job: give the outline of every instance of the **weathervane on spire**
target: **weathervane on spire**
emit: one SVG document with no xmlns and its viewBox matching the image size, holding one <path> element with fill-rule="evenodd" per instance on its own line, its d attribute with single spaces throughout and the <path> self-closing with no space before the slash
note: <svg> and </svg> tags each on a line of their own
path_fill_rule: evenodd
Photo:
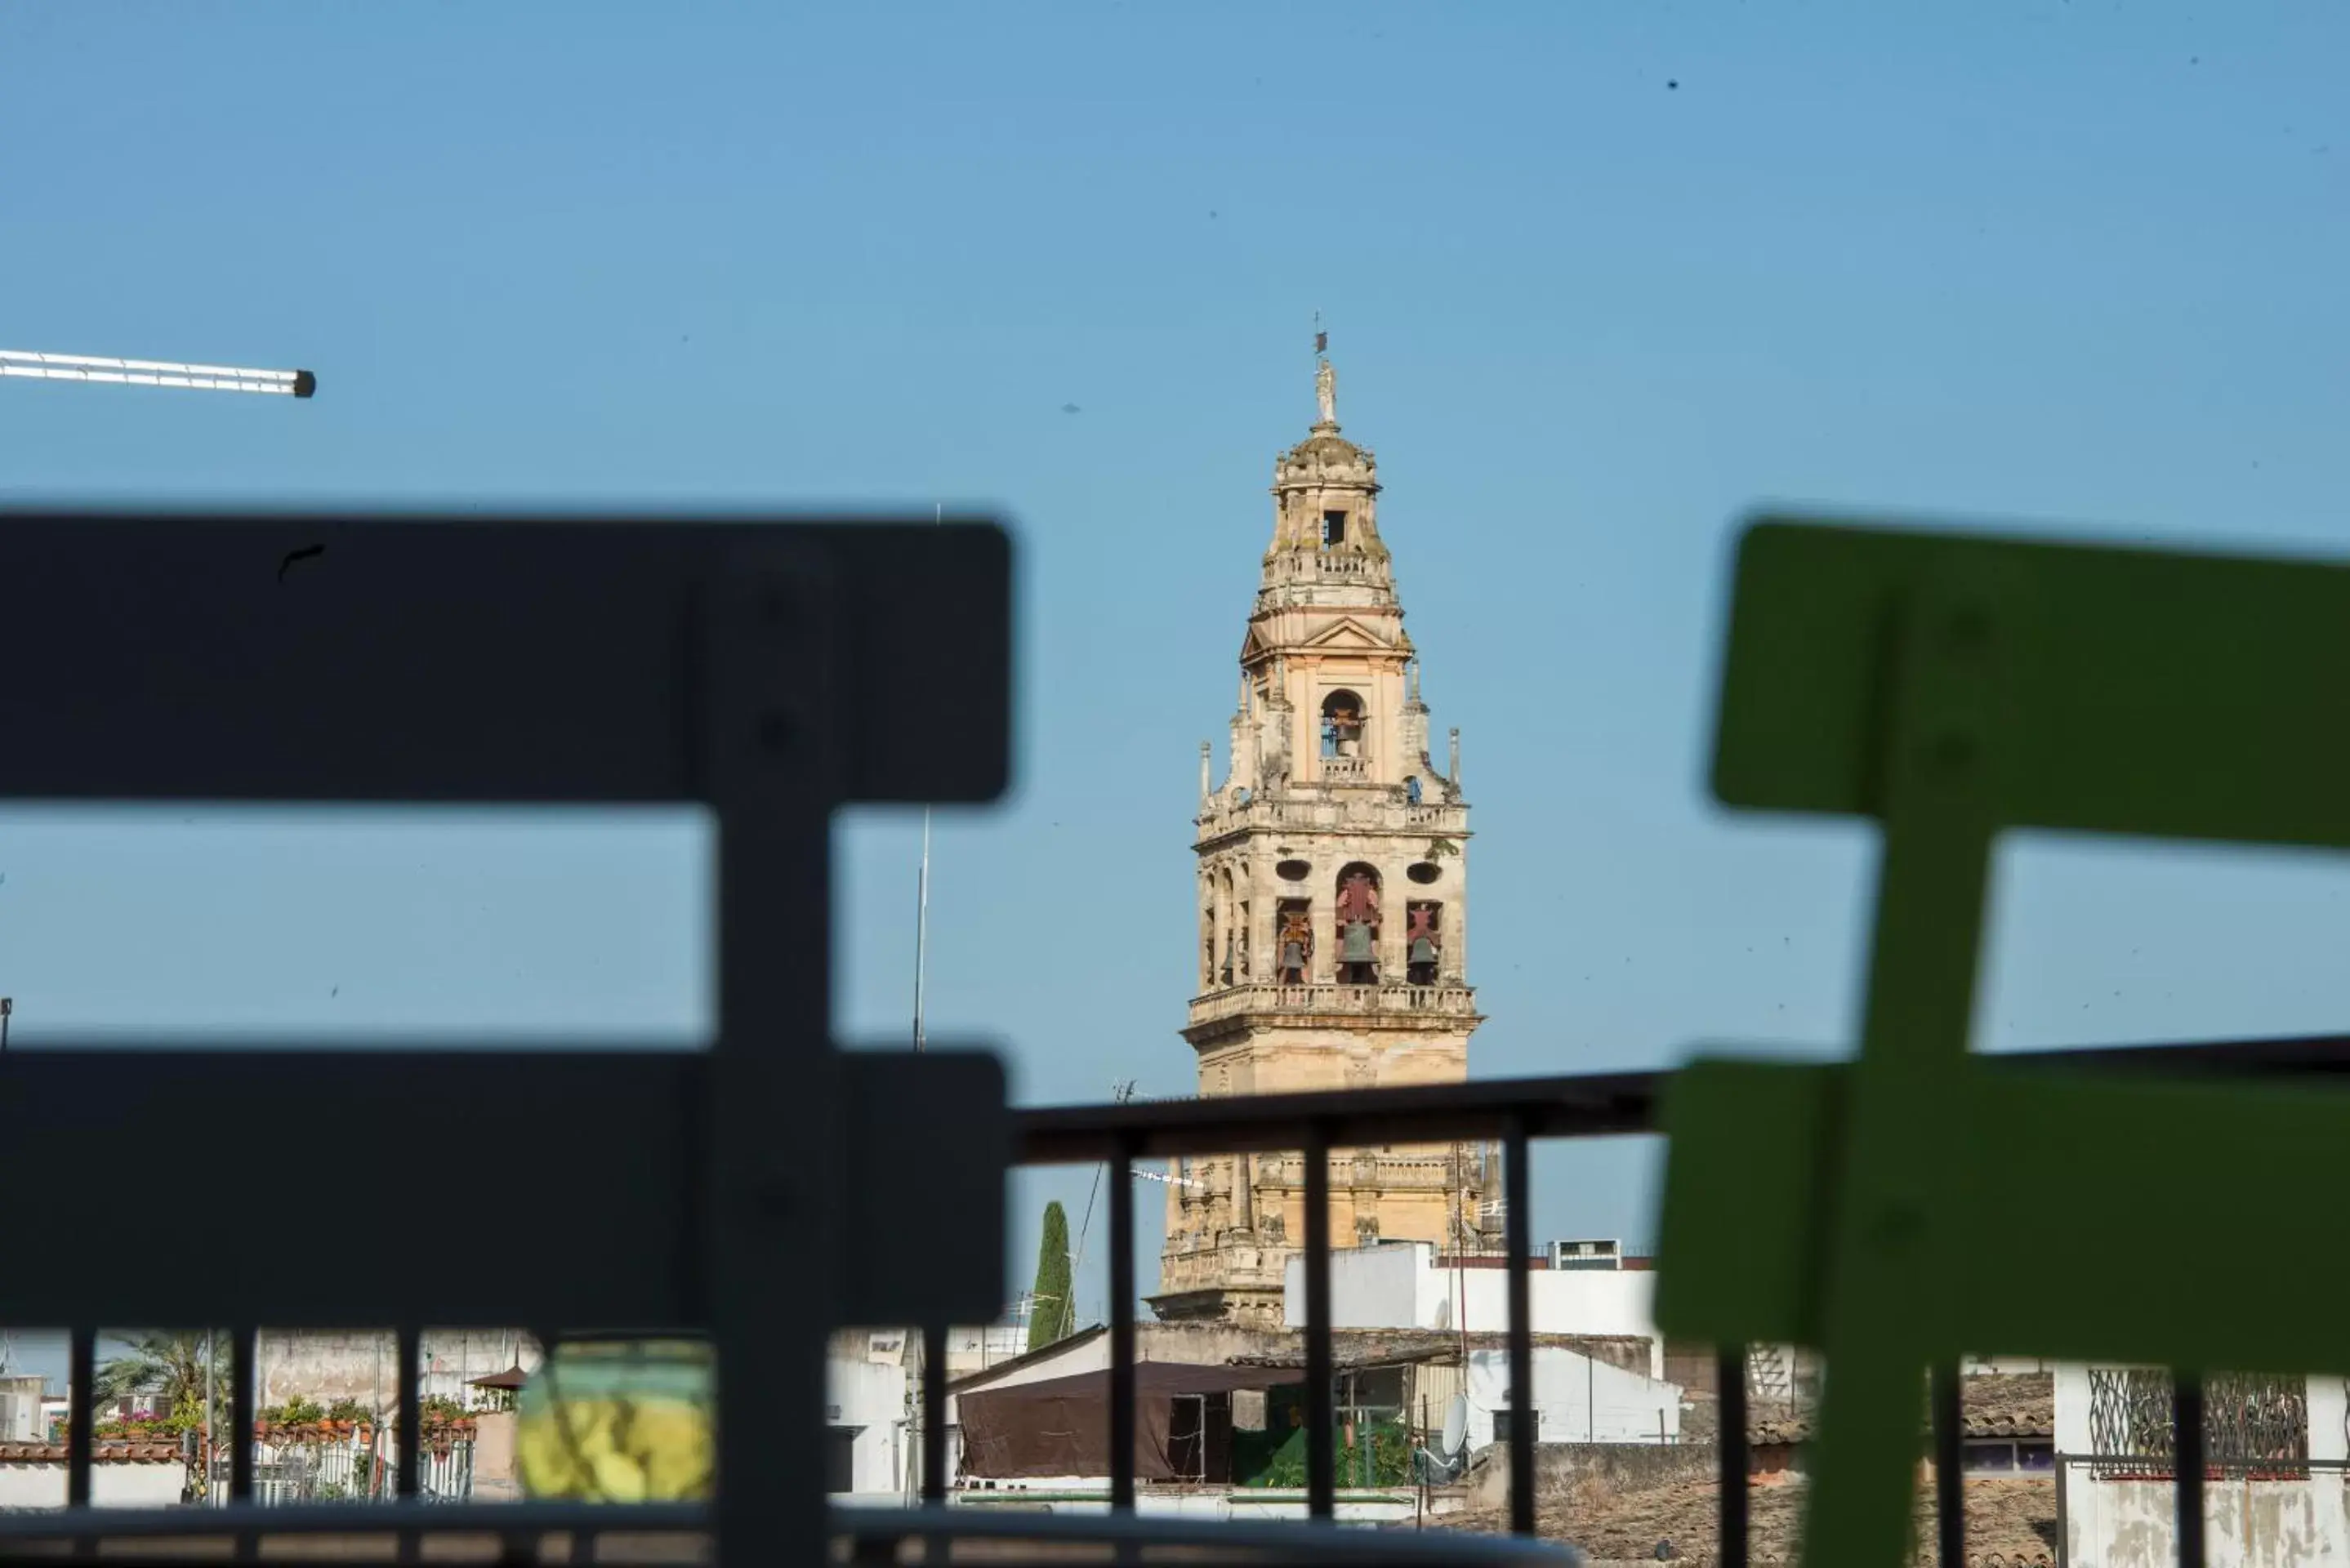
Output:
<svg viewBox="0 0 2350 1568">
<path fill-rule="evenodd" d="M 1327 332 L 1322 328 L 1321 313 L 1317 310 L 1315 317 L 1315 348 L 1317 358 L 1317 367 L 1315 379 L 1320 424 L 1335 428 L 1336 423 L 1335 410 L 1335 372 L 1327 358 Z"/>
</svg>

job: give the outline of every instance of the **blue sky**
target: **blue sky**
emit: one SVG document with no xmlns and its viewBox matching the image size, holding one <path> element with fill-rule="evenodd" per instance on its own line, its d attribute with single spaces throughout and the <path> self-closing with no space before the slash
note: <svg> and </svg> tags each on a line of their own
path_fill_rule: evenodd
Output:
<svg viewBox="0 0 2350 1568">
<path fill-rule="evenodd" d="M 2338 83 L 2350 23 L 2334 5 L 1840 4 L 979 5 L 77 5 L 0 11 L 0 346 L 315 368 L 316 402 L 0 384 L 0 499 L 317 500 L 341 504 L 994 506 L 1024 541 L 1019 783 L 1003 805 L 941 816 L 933 919 L 932 1032 L 1002 1041 L 1028 1102 L 1186 1090 L 1195 746 L 1223 732 L 1276 452 L 1311 419 L 1311 313 L 1326 315 L 1347 431 L 1380 453 L 1384 513 L 1438 724 L 1464 730 L 1484 1076 L 1663 1064 L 1708 1041 L 1831 1053 L 1853 1034 L 1871 842 L 1864 831 L 1728 816 L 1700 787 L 1728 543 L 1740 513 L 1773 500 L 2042 525 L 2093 535 L 2337 553 L 2350 483 L 2350 109 Z M 702 841 L 691 818 L 498 820 L 0 814 L 0 973 L 23 1044 L 96 1031 L 244 1030 L 303 1040 L 473 1029 L 693 1040 L 706 1024 Z M 1981 1038 L 1993 1046 L 2323 1031 L 2350 1026 L 2345 867 L 2321 858 L 2033 842 L 2002 852 Z M 909 1010 L 915 828 L 902 813 L 843 823 L 836 1019 L 847 1036 L 901 1036 Z M 1654 1160 L 1621 1147 L 1544 1153 L 1536 1233 L 1647 1237 Z M 1024 1284 L 1044 1198 L 1087 1199 L 1080 1171 L 1019 1183 L 1014 1285 Z"/>
</svg>

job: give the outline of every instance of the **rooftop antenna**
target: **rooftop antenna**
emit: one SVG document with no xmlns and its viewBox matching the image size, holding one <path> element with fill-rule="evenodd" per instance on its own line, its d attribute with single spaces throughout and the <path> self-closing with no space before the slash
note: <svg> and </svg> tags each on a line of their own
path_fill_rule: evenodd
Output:
<svg viewBox="0 0 2350 1568">
<path fill-rule="evenodd" d="M 923 810 L 920 855 L 918 874 L 917 942 L 913 1014 L 913 1050 L 919 1054 L 926 1050 L 925 1008 L 927 923 L 931 860 L 932 808 L 926 804 Z M 934 526 L 942 524 L 942 503 L 934 504 Z"/>
<path fill-rule="evenodd" d="M 1203 1189 L 1208 1186 L 1204 1181 L 1188 1176 L 1171 1175 L 1136 1168 L 1130 1174 L 1138 1179 L 1144 1179 L 1183 1188 Z"/>
<path fill-rule="evenodd" d="M 238 392 L 309 399 L 316 393 L 317 376 L 307 369 L 269 369 L 6 349 L 0 349 L 0 379 L 25 379 Z"/>
<path fill-rule="evenodd" d="M 913 1052 L 920 1054 L 926 1050 L 925 1005 L 927 933 L 932 807 L 926 803 L 923 812 L 921 846 L 918 874 L 917 939 L 912 1027 Z M 949 1352 L 947 1325 L 931 1323 L 920 1329 L 920 1379 L 948 1377 Z M 920 1383 L 910 1383 L 906 1393 L 910 1405 L 920 1395 Z M 934 526 L 942 524 L 942 504 L 934 504 Z M 915 1496 L 914 1467 L 909 1467 L 909 1496 Z M 983 1363 L 985 1359 L 985 1330 L 982 1330 Z M 909 1417 L 919 1430 L 920 1417 Z M 927 1449 L 927 1433 L 922 1439 Z"/>
<path fill-rule="evenodd" d="M 1093 1212 L 1104 1167 L 1097 1166 L 1094 1173 L 1071 1270 L 1073 1282 L 1081 1271 Z M 1132 1098 L 1138 1086 L 1135 1079 L 1113 1081 L 1113 1104 L 1127 1105 Z M 1063 1329 L 1065 1335 L 1074 1330 L 1075 1292 L 1073 1285 L 1070 1301 L 1065 1305 Z"/>
</svg>

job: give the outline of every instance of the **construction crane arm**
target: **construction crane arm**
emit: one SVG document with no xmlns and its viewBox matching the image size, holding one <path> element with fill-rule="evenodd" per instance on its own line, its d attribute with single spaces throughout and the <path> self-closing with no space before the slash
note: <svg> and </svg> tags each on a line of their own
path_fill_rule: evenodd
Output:
<svg viewBox="0 0 2350 1568">
<path fill-rule="evenodd" d="M 307 369 L 268 369 L 4 349 L 0 349 L 0 379 L 9 378 L 106 383 L 244 392 L 307 399 L 315 394 L 317 378 Z"/>
</svg>

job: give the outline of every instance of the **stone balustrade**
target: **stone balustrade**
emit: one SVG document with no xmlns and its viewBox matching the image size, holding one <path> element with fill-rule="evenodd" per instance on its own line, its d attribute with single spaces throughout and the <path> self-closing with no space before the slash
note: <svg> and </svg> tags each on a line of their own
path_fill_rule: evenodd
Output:
<svg viewBox="0 0 2350 1568">
<path fill-rule="evenodd" d="M 1253 797 L 1228 808 L 1213 804 L 1197 821 L 1202 840 L 1259 827 L 1286 828 L 1303 831 L 1358 831 L 1381 825 L 1375 819 L 1367 823 L 1351 816 L 1340 801 L 1290 800 Z M 1430 803 L 1402 806 L 1401 824 L 1406 827 L 1442 836 L 1466 836 L 1468 808 L 1463 805 Z M 1350 759 L 1320 759 L 1326 780 L 1338 783 L 1327 772 L 1333 763 Z M 1390 786 L 1398 795 L 1403 793 L 1400 786 Z"/>
<path fill-rule="evenodd" d="M 1323 756 L 1318 759 L 1318 769 L 1323 782 L 1336 784 L 1358 784 L 1369 782 L 1370 774 L 1369 760 L 1365 756 Z"/>
<path fill-rule="evenodd" d="M 1367 985 L 1250 983 L 1227 987 L 1194 998 L 1191 1004 L 1191 1022 L 1196 1025 L 1251 1012 L 1353 1015 L 1399 1014 L 1474 1017 L 1474 989 L 1465 983 L 1449 982 L 1436 984 L 1382 983 Z"/>
<path fill-rule="evenodd" d="M 1329 553 L 1281 552 L 1266 566 L 1262 579 L 1264 584 L 1372 581 L 1387 584 L 1392 577 L 1388 560 L 1368 555 L 1342 550 Z"/>
</svg>

